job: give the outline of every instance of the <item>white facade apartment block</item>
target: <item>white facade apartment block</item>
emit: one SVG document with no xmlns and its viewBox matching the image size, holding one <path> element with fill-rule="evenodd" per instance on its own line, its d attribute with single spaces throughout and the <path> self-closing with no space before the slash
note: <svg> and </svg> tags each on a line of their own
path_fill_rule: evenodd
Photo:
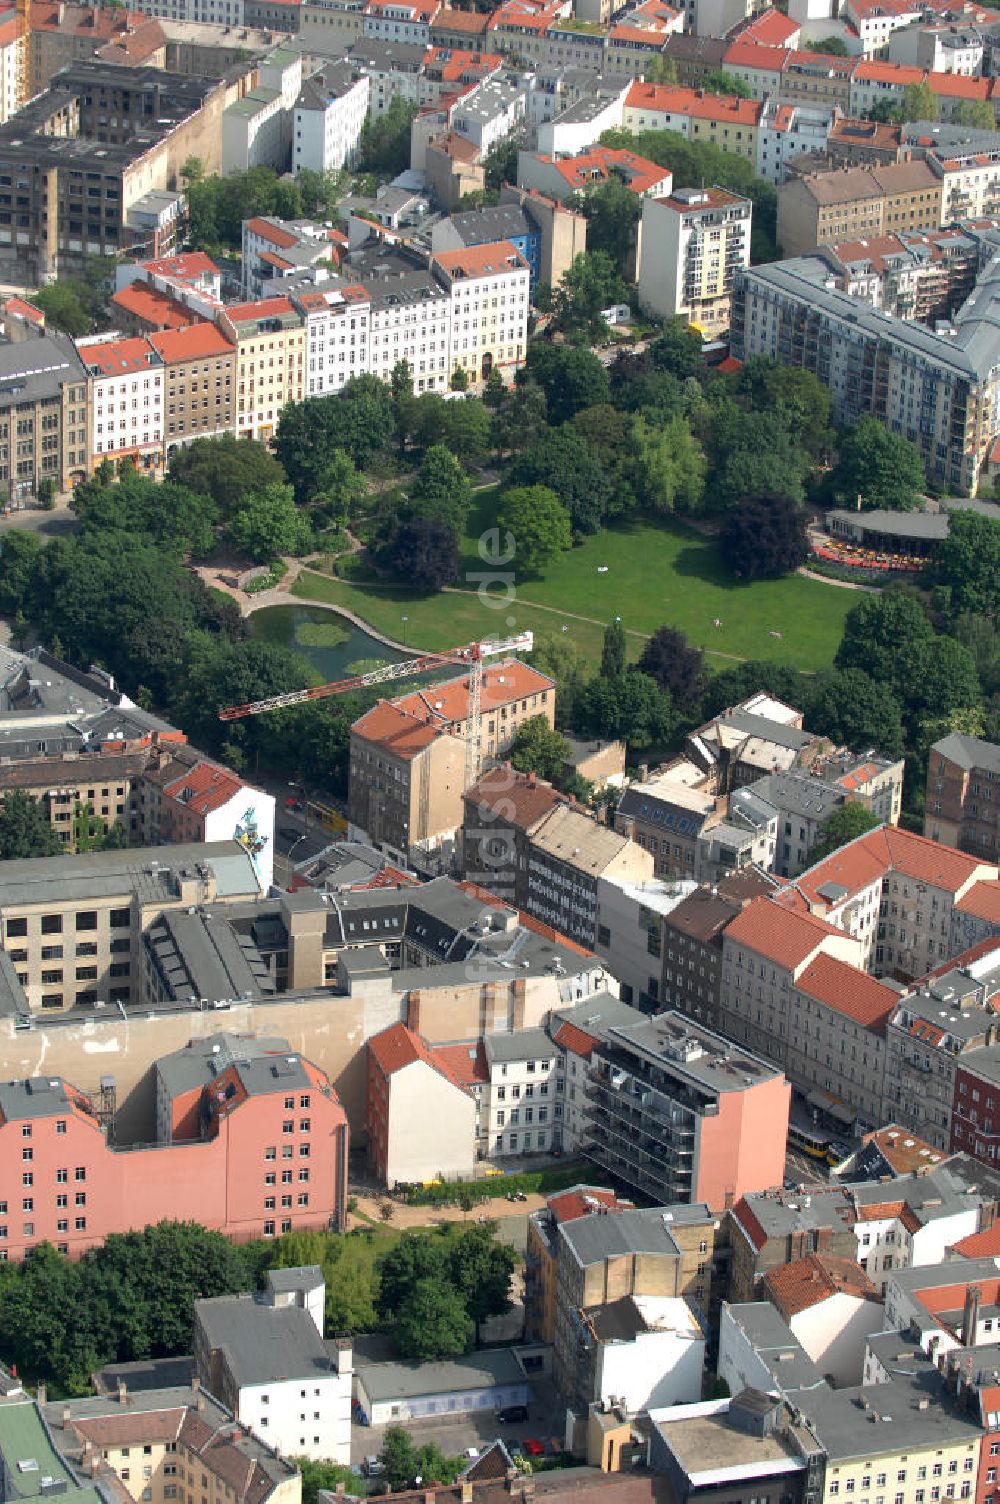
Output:
<svg viewBox="0 0 1000 1504">
<path fill-rule="evenodd" d="M 133 454 L 150 469 L 162 463 L 164 432 L 164 368 L 160 357 L 144 338 L 103 337 L 78 343 L 78 352 L 92 378 L 92 392 L 90 448 L 96 464 L 106 457 L 119 458 Z"/>
<path fill-rule="evenodd" d="M 434 263 L 450 292 L 451 330 L 449 372 L 463 368 L 473 381 L 485 380 L 493 369 L 500 366 L 520 366 L 526 355 L 530 272 L 526 261 L 509 241 L 439 253 Z"/>
<path fill-rule="evenodd" d="M 929 156 L 928 161 L 933 170 L 942 177 L 942 223 L 947 224 L 956 219 L 992 217 L 1000 210 L 1000 146 L 994 149 L 966 155 L 949 154 L 944 161 L 936 155 Z"/>
<path fill-rule="evenodd" d="M 405 288 L 398 283 L 374 283 L 369 288 L 371 302 L 368 370 L 384 381 L 390 381 L 393 369 L 399 360 L 407 360 L 412 374 L 415 392 L 448 390 L 450 371 L 449 354 L 452 320 L 450 294 L 428 275 L 418 273 Z"/>
<path fill-rule="evenodd" d="M 485 1144 L 489 1158 L 528 1153 L 548 1152 L 559 1141 L 563 1114 L 564 1079 L 562 1054 L 542 1029 L 530 1029 L 507 1035 L 486 1035 L 484 1043 L 490 1083 L 480 1097 L 480 1142 Z"/>
<path fill-rule="evenodd" d="M 294 300 L 304 314 L 306 323 L 306 366 L 304 388 L 304 396 L 321 396 L 340 391 L 348 380 L 367 372 L 371 315 L 370 301 L 361 288 L 317 290 L 295 295 Z"/>
<path fill-rule="evenodd" d="M 338 93 L 330 93 L 323 101 L 321 84 L 315 79 L 307 80 L 306 87 L 295 106 L 293 125 L 293 171 L 297 173 L 304 168 L 320 172 L 337 171 L 353 163 L 367 115 L 371 82 L 365 74 L 353 79 Z"/>
<path fill-rule="evenodd" d="M 792 107 L 765 101 L 758 126 L 756 144 L 756 175 L 777 185 L 786 180 L 788 164 L 796 155 L 825 151 L 830 131 L 837 118 L 837 112 L 831 108 L 820 107 L 812 108 Z"/>
<path fill-rule="evenodd" d="M 286 128 L 281 94 L 277 91 L 258 88 L 228 107 L 222 115 L 222 140 L 221 171 L 224 176 L 246 171 L 255 166 L 268 166 L 281 173 L 287 165 L 283 159 Z"/>
<path fill-rule="evenodd" d="M 144 5 L 144 14 L 179 22 L 193 22 L 242 28 L 244 24 L 244 0 L 149 0 Z"/>
</svg>

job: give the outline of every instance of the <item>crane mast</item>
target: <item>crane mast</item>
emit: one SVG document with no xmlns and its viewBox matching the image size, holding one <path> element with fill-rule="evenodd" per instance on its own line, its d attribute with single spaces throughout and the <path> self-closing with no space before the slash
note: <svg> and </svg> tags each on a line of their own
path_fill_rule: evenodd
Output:
<svg viewBox="0 0 1000 1504">
<path fill-rule="evenodd" d="M 440 667 L 454 665 L 468 669 L 468 707 L 465 756 L 465 787 L 471 787 L 478 779 L 482 764 L 482 680 L 484 659 L 508 652 L 530 652 L 533 647 L 533 632 L 527 631 L 504 639 L 488 639 L 438 653 L 430 653 L 319 686 L 295 690 L 219 710 L 219 720 L 230 721 L 303 704 L 316 700 L 417 676 Z"/>
</svg>

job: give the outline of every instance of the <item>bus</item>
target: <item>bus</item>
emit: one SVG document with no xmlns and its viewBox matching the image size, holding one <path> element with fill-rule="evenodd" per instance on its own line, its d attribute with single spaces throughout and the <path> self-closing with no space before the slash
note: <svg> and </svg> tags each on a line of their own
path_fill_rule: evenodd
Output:
<svg viewBox="0 0 1000 1504">
<path fill-rule="evenodd" d="M 808 1128 L 793 1123 L 789 1125 L 787 1142 L 789 1147 L 795 1149 L 809 1157 L 829 1163 L 831 1135 L 815 1128 Z"/>
</svg>

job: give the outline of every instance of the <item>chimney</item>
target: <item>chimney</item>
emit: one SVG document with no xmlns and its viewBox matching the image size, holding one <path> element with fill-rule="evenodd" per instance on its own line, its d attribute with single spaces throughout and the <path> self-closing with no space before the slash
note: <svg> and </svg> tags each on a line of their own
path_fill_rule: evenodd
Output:
<svg viewBox="0 0 1000 1504">
<path fill-rule="evenodd" d="M 472 1481 L 467 1479 L 461 1481 L 461 1489 L 460 1504 L 472 1504 L 474 1490 Z"/>
<path fill-rule="evenodd" d="M 962 1327 L 962 1347 L 975 1347 L 981 1292 L 979 1285 L 972 1284 L 967 1288 L 964 1305 Z"/>
<path fill-rule="evenodd" d="M 69 1407 L 64 1405 L 61 1414 L 61 1424 L 64 1430 L 69 1427 L 71 1419 L 71 1411 Z"/>
<path fill-rule="evenodd" d="M 436 1491 L 433 1487 L 425 1490 L 423 1494 L 423 1504 L 435 1504 L 436 1496 Z"/>
<path fill-rule="evenodd" d="M 117 1382 L 117 1386 L 118 1402 L 122 1405 L 128 1405 L 128 1395 L 126 1382 L 120 1377 Z"/>
<path fill-rule="evenodd" d="M 193 1393 L 198 1394 L 201 1388 L 201 1380 L 198 1374 L 192 1376 L 191 1383 L 191 1389 Z"/>
<path fill-rule="evenodd" d="M 43 1383 L 38 1383 L 36 1390 L 36 1403 L 42 1408 L 47 1402 L 47 1386 Z"/>
</svg>

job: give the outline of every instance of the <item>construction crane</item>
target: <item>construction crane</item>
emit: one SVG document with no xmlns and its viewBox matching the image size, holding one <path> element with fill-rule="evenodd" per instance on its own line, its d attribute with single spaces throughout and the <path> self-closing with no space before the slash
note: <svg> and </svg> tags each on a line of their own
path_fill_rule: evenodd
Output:
<svg viewBox="0 0 1000 1504">
<path fill-rule="evenodd" d="M 458 665 L 468 669 L 468 709 L 466 743 L 465 787 L 469 789 L 478 779 L 482 763 L 482 683 L 484 659 L 510 652 L 530 652 L 533 647 L 533 633 L 529 630 L 505 639 L 480 641 L 440 653 L 430 653 L 377 668 L 365 673 L 319 686 L 295 690 L 224 709 L 219 712 L 219 720 L 230 721 L 382 684 L 418 676 L 444 665 Z"/>
</svg>

